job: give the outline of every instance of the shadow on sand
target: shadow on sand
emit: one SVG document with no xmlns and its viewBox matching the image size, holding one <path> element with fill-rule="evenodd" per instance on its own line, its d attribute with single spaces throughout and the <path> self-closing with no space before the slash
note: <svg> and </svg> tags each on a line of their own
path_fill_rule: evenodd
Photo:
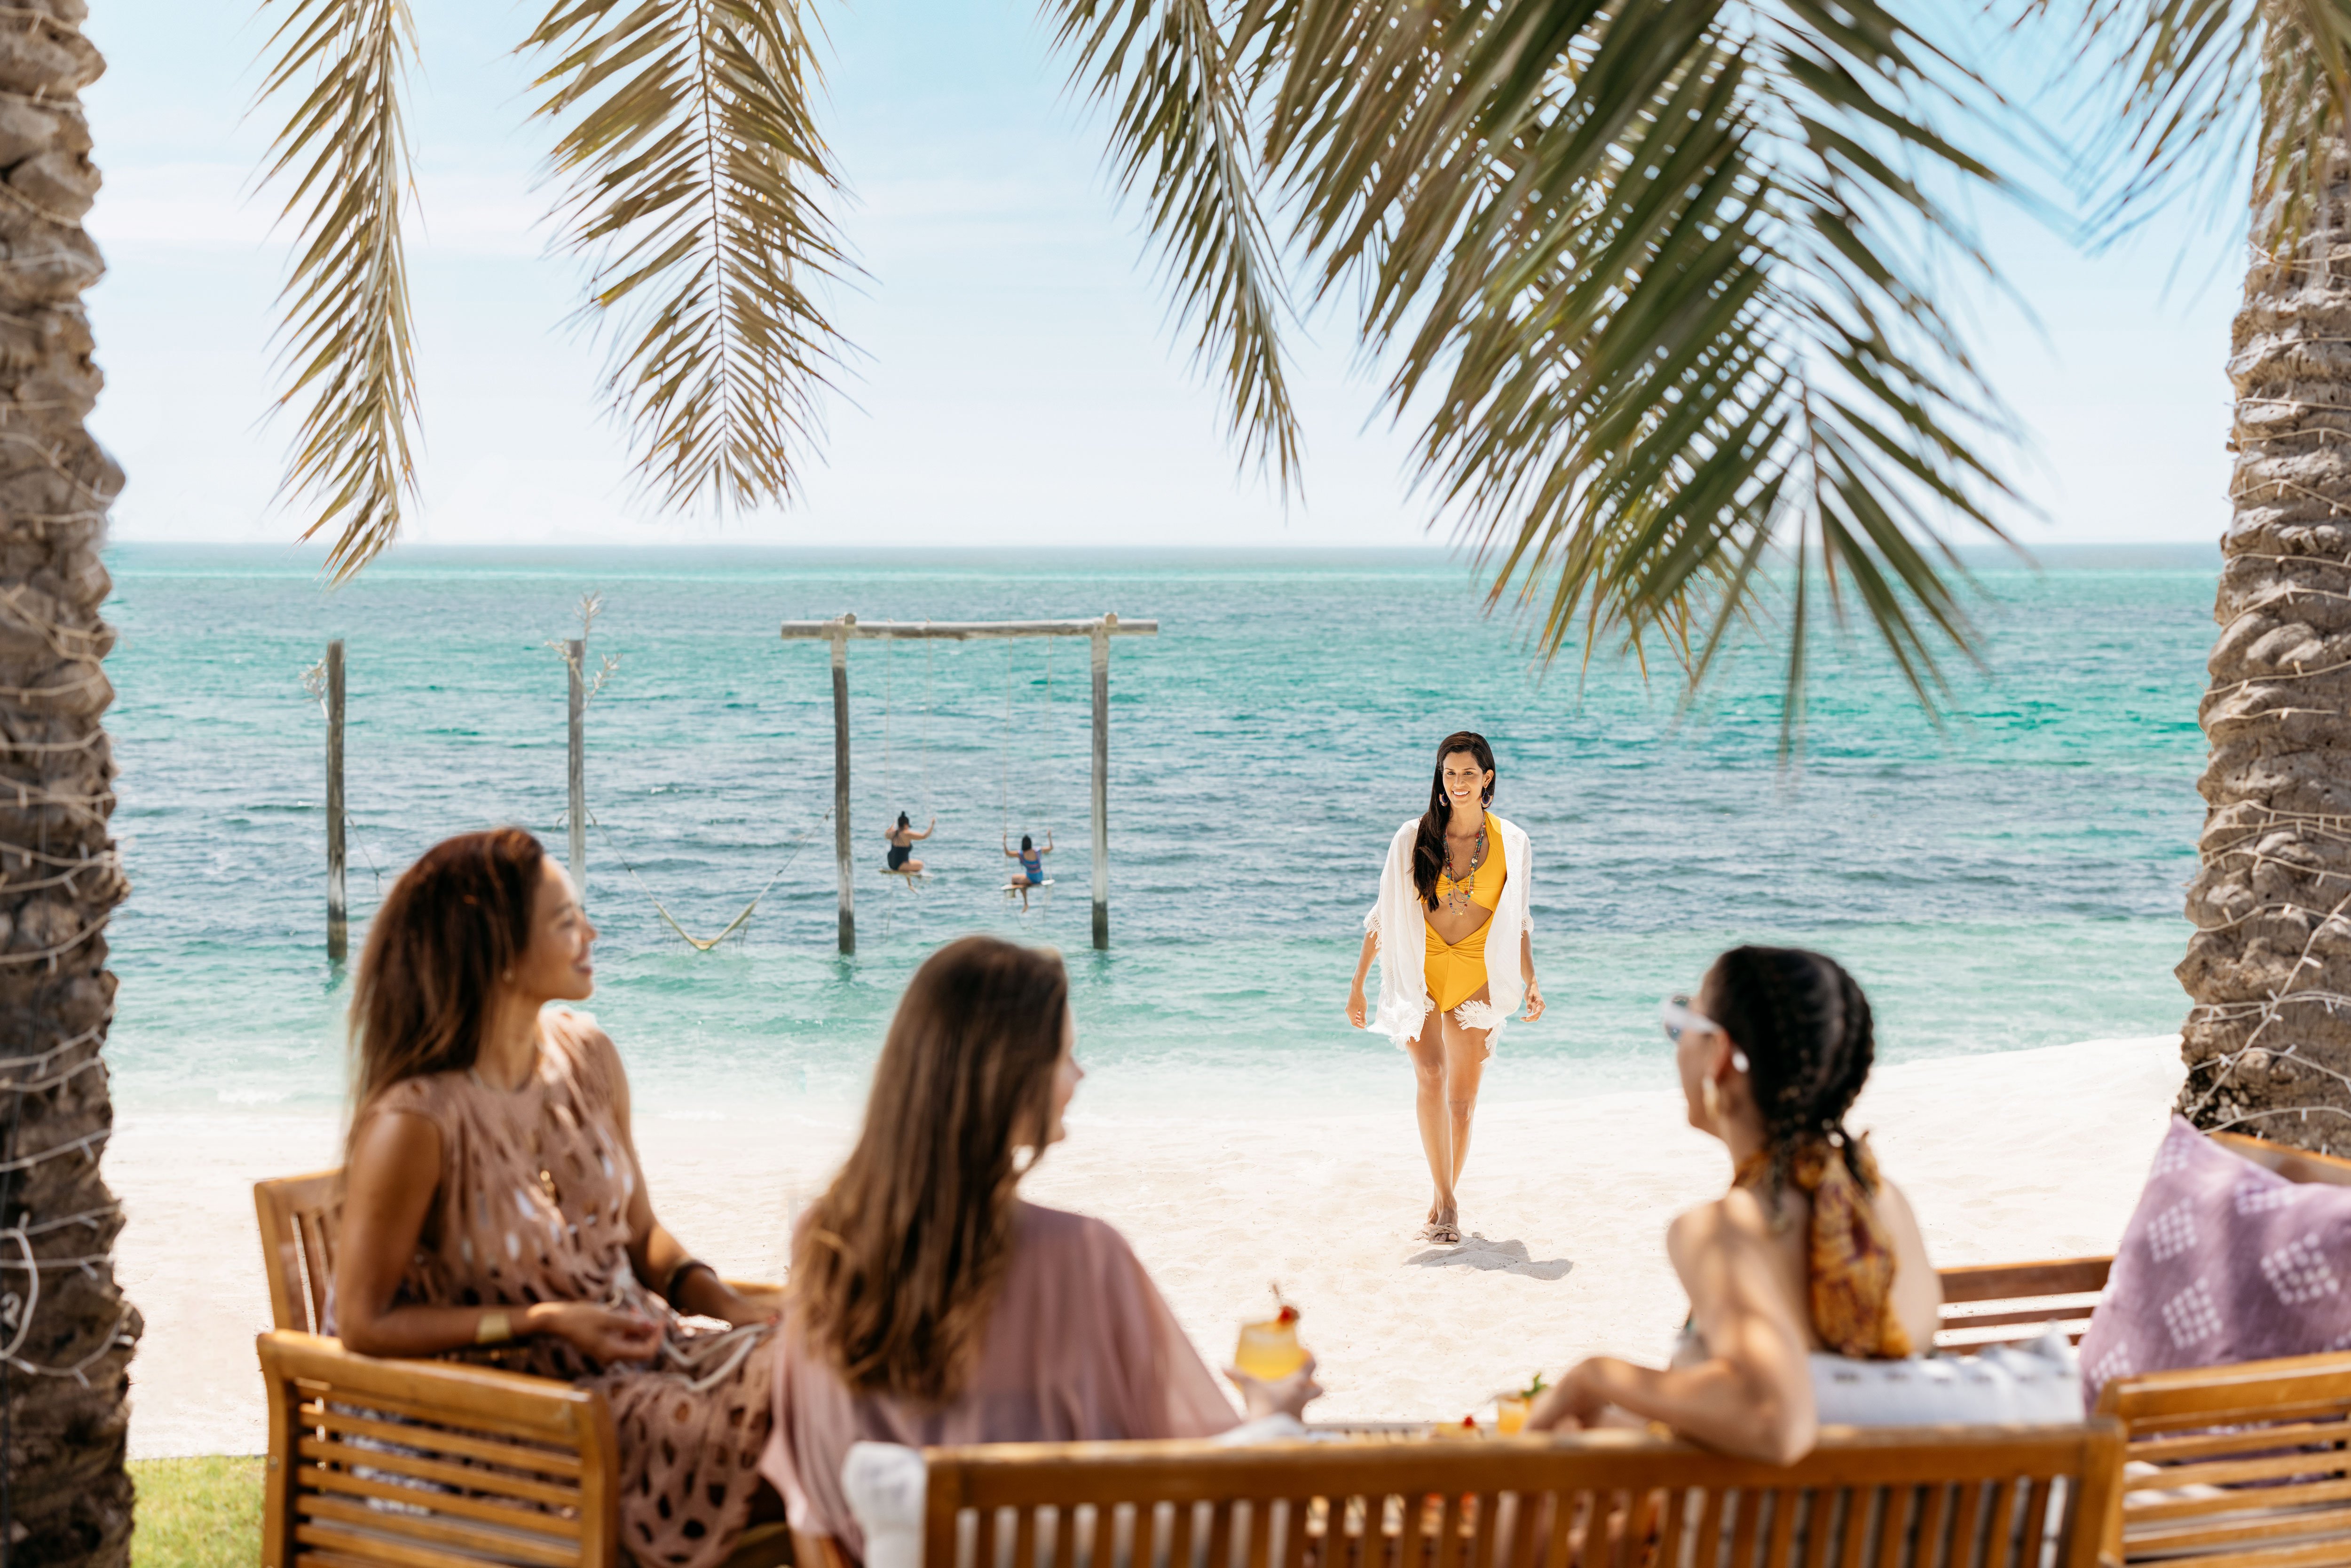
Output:
<svg viewBox="0 0 2351 1568">
<path fill-rule="evenodd" d="M 1465 1267 L 1489 1271 L 1504 1271 L 1544 1281 L 1563 1279 L 1573 1268 L 1572 1260 L 1562 1259 L 1532 1260 L 1525 1242 L 1514 1239 L 1493 1241 L 1473 1232 L 1466 1240 L 1455 1245 L 1429 1248 L 1405 1260 L 1407 1265 L 1426 1268 Z"/>
</svg>

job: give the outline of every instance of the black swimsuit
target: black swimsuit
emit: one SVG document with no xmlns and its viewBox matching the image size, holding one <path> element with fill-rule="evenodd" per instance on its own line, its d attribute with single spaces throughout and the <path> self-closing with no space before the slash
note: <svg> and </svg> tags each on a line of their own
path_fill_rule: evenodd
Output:
<svg viewBox="0 0 2351 1568">
<path fill-rule="evenodd" d="M 887 869 L 893 871 L 901 869 L 911 856 L 911 845 L 893 845 L 889 850 L 887 861 Z"/>
</svg>

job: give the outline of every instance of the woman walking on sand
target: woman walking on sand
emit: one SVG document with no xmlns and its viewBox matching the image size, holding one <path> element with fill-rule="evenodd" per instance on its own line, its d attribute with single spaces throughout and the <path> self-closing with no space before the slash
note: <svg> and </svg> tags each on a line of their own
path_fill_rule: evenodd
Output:
<svg viewBox="0 0 2351 1568">
<path fill-rule="evenodd" d="M 1366 932 L 1346 1010 L 1354 1027 L 1375 1027 L 1410 1054 L 1417 1079 L 1416 1113 L 1435 1193 L 1420 1238 L 1449 1245 L 1461 1240 L 1457 1187 L 1466 1160 L 1480 1078 L 1504 1021 L 1524 1003 L 1526 1021 L 1535 1022 L 1545 1011 L 1531 956 L 1530 840 L 1521 829 L 1489 810 L 1497 779 L 1493 753 L 1484 736 L 1463 730 L 1440 743 L 1427 811 L 1400 826 L 1388 849 L 1377 901 L 1364 921 Z M 1376 1013 L 1367 1020 L 1365 980 L 1375 956 L 1381 969 Z"/>
</svg>

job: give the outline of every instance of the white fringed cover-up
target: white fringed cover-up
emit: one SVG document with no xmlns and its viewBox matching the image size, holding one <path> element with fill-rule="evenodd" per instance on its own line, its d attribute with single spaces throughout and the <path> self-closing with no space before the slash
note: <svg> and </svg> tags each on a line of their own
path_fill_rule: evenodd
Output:
<svg viewBox="0 0 2351 1568">
<path fill-rule="evenodd" d="M 1393 837 L 1382 873 L 1377 900 L 1364 917 L 1364 930 L 1377 937 L 1378 1004 L 1366 1027 L 1385 1034 L 1401 1049 L 1416 1038 L 1433 1004 L 1426 982 L 1426 913 L 1414 884 L 1411 863 L 1420 819 L 1408 819 Z M 1500 898 L 1488 925 L 1485 948 L 1492 1019 L 1489 1047 L 1499 1042 L 1503 1021 L 1517 1012 L 1523 999 L 1524 980 L 1520 960 L 1522 935 L 1531 931 L 1531 851 L 1528 834 L 1513 823 L 1495 815 L 1502 841 L 1506 878 Z"/>
</svg>

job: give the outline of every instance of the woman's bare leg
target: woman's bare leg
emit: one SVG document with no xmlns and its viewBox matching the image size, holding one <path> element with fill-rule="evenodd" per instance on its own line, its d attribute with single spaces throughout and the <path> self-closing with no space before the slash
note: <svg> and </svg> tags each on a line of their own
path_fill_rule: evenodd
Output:
<svg viewBox="0 0 2351 1568">
<path fill-rule="evenodd" d="M 1457 1164 L 1451 1145 L 1451 1122 L 1447 1110 L 1447 1061 L 1442 1015 L 1432 1010 L 1425 1019 L 1419 1036 L 1406 1043 L 1416 1080 L 1416 1111 L 1420 1134 L 1435 1191 L 1426 1229 L 1454 1223 L 1457 1207 L 1453 1186 Z"/>
<path fill-rule="evenodd" d="M 1474 1114 L 1485 1061 L 1490 1049 L 1490 1030 L 1468 1028 L 1450 1012 L 1440 1015 L 1445 1095 L 1453 1184 L 1457 1187 L 1469 1148 Z M 1488 1001 L 1489 991 L 1482 987 L 1470 1002 Z"/>
</svg>

